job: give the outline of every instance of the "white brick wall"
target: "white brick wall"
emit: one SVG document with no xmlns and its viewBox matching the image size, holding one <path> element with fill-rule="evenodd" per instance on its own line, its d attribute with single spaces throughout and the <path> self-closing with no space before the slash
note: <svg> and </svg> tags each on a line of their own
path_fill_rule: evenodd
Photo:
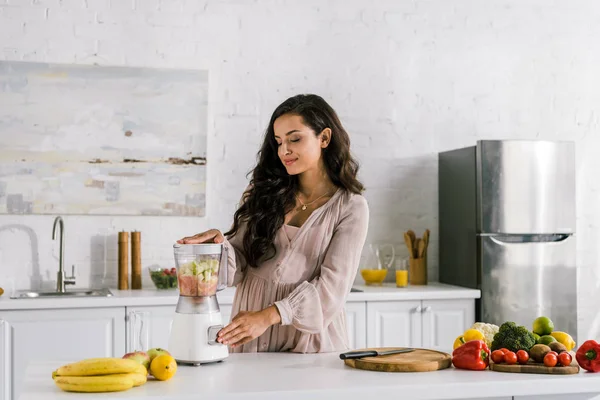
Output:
<svg viewBox="0 0 600 400">
<path fill-rule="evenodd" d="M 472 144 L 478 139 L 537 138 L 573 140 L 577 142 L 578 255 L 580 292 L 580 337 L 600 337 L 600 249 L 600 198 L 597 174 L 600 169 L 600 90 L 600 51 L 600 3 L 594 0 L 495 0 L 351 1 L 183 0 L 0 0 L 0 59 L 72 63 L 210 69 L 210 111 L 208 149 L 208 215 L 205 219 L 153 218 L 66 217 L 66 263 L 78 265 L 78 286 L 105 283 L 115 285 L 117 230 L 142 230 L 144 264 L 171 264 L 170 244 L 177 238 L 211 227 L 227 229 L 271 112 L 285 97 L 302 92 L 317 92 L 326 98 L 340 114 L 352 137 L 354 151 L 362 163 L 361 178 L 365 181 L 372 215 L 368 241 L 392 242 L 406 255 L 400 233 L 408 228 L 433 230 L 431 277 L 437 278 L 437 197 L 436 152 Z M 57 266 L 57 246 L 51 240 L 52 216 L 0 217 L 0 283 L 12 276 L 18 287 L 30 286 L 32 273 L 51 286 Z"/>
</svg>

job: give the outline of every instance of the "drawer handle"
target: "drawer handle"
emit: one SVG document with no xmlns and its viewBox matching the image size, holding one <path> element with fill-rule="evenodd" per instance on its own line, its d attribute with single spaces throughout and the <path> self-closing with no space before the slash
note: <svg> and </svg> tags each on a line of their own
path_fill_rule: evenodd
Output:
<svg viewBox="0 0 600 400">
<path fill-rule="evenodd" d="M 414 310 L 415 313 L 422 313 L 423 311 L 422 307 L 421 306 L 417 306 Z"/>
<path fill-rule="evenodd" d="M 423 311 L 421 312 L 426 313 L 431 311 L 431 306 L 426 306 L 423 310 Z"/>
</svg>

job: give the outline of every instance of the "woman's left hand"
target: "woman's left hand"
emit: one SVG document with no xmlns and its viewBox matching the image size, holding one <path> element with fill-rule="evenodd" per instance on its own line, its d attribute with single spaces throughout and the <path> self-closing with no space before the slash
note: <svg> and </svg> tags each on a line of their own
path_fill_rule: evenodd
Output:
<svg viewBox="0 0 600 400">
<path fill-rule="evenodd" d="M 270 326 L 280 322 L 279 312 L 275 306 L 271 306 L 263 310 L 256 312 L 248 312 L 244 311 L 240 312 L 233 318 L 231 323 L 223 328 L 218 334 L 217 339 L 220 343 L 234 347 L 240 346 L 247 343 L 263 334 Z"/>
</svg>

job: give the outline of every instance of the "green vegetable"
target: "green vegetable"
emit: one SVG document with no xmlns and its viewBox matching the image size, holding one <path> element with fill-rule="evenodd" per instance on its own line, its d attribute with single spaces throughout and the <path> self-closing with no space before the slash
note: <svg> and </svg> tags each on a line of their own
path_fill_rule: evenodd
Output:
<svg viewBox="0 0 600 400">
<path fill-rule="evenodd" d="M 533 333 L 523 326 L 518 326 L 513 322 L 505 322 L 500 327 L 498 332 L 494 336 L 491 349 L 492 351 L 505 348 L 516 353 L 519 350 L 523 350 L 527 351 L 537 343 L 533 334 Z"/>
<path fill-rule="evenodd" d="M 177 274 L 169 274 L 165 275 L 164 272 L 159 270 L 160 271 L 152 271 L 150 272 L 152 280 L 158 289 L 169 289 L 178 287 Z"/>
</svg>

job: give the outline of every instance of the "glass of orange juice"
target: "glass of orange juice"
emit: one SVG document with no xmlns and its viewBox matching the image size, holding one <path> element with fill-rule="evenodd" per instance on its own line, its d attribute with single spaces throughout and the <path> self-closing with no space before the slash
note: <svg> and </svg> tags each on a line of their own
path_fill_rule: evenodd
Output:
<svg viewBox="0 0 600 400">
<path fill-rule="evenodd" d="M 396 283 L 396 287 L 406 287 L 408 284 L 408 259 L 399 259 L 396 265 L 395 271 Z"/>
</svg>

